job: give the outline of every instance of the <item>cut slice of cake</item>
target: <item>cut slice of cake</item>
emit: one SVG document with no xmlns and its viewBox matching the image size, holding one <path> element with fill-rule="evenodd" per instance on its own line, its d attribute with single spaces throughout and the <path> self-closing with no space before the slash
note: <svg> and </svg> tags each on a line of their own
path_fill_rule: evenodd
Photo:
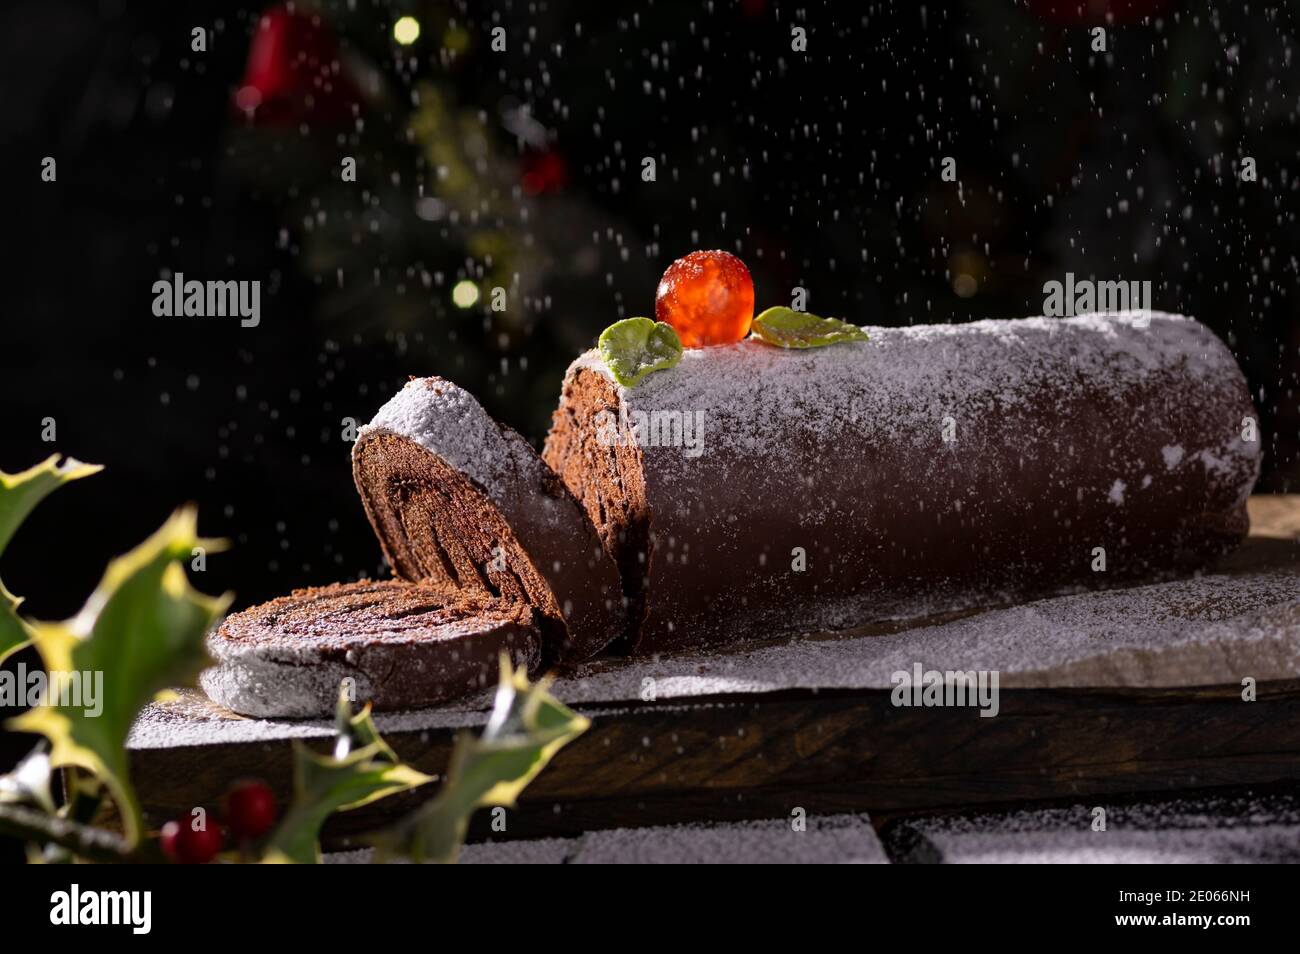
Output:
<svg viewBox="0 0 1300 954">
<path fill-rule="evenodd" d="M 518 433 L 494 421 L 470 394 L 448 381 L 433 377 L 411 380 L 361 431 L 353 451 L 354 480 L 388 561 L 398 577 L 478 600 L 496 599 L 527 604 L 537 611 L 545 663 L 570 663 L 589 658 L 609 644 L 620 632 L 624 615 L 619 570 L 604 549 L 591 520 L 560 479 Z"/>
<path fill-rule="evenodd" d="M 533 668 L 539 663 L 541 637 L 532 608 L 517 601 L 473 598 L 394 580 L 347 583 L 303 589 L 228 617 L 207 642 L 216 665 L 200 675 L 201 686 L 213 700 L 239 713 L 255 716 L 318 716 L 332 712 L 343 684 L 356 704 L 371 702 L 377 710 L 415 708 L 446 701 L 495 684 L 501 652 L 509 655 L 515 665 Z"/>
</svg>

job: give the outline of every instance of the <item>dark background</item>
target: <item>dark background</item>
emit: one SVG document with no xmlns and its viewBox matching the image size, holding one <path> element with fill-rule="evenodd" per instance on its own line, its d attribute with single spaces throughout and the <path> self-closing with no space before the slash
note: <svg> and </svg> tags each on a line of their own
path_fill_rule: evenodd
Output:
<svg viewBox="0 0 1300 954">
<path fill-rule="evenodd" d="M 0 15 L 0 135 L 8 238 L 0 375 L 4 433 L 0 470 L 20 471 L 56 451 L 107 466 L 42 503 L 3 556 L 3 579 L 38 619 L 74 613 L 110 559 L 142 540 L 181 502 L 198 502 L 203 532 L 233 541 L 194 582 L 205 591 L 235 590 L 239 607 L 303 586 L 381 572 L 379 553 L 351 484 L 344 418 L 364 423 L 408 375 L 445 374 L 477 394 L 492 413 L 541 443 L 566 364 L 615 318 L 652 313 L 655 281 L 671 260 L 695 248 L 728 248 L 750 265 L 760 309 L 809 288 L 809 310 L 874 325 L 1037 315 L 1047 279 L 1151 280 L 1154 307 L 1193 314 L 1214 327 L 1240 358 L 1262 416 L 1266 452 L 1263 490 L 1300 488 L 1300 325 L 1296 295 L 1300 70 L 1296 5 L 1182 0 L 880 3 L 672 2 L 330 3 L 280 6 L 43 0 L 8 4 Z M 261 280 L 262 325 L 244 330 L 236 318 L 155 318 L 151 283 L 175 270 L 191 278 Z M 409 48 L 392 41 L 393 21 L 414 14 L 423 32 Z M 450 289 L 467 278 L 483 291 L 474 308 L 455 307 Z M 1109 12 L 1108 54 L 1093 54 L 1089 29 Z M 507 288 L 507 311 L 486 310 L 488 288 Z M 341 157 L 358 159 L 358 183 L 339 182 Z M 1256 158 L 1259 182 L 1238 181 L 1241 157 Z M 942 157 L 956 158 L 959 184 L 939 180 Z M 807 29 L 808 52 L 791 52 L 791 26 Z M 40 181 L 41 157 L 57 158 L 57 182 Z M 657 159 L 657 182 L 641 182 L 641 157 Z M 193 27 L 209 29 L 207 52 L 191 51 Z M 506 52 L 489 49 L 494 26 L 505 28 Z M 57 421 L 57 442 L 40 439 L 45 417 Z"/>
</svg>

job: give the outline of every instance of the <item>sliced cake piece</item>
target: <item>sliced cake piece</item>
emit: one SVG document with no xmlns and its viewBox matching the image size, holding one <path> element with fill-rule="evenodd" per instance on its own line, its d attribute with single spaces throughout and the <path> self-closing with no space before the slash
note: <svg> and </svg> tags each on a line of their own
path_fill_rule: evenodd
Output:
<svg viewBox="0 0 1300 954">
<path fill-rule="evenodd" d="M 354 480 L 392 570 L 403 579 L 462 594 L 465 599 L 517 601 L 535 607 L 542 632 L 544 661 L 562 663 L 581 661 L 598 652 L 619 635 L 624 615 L 618 568 L 605 551 L 590 519 L 563 483 L 519 434 L 493 420 L 469 393 L 442 378 L 412 379 L 361 431 L 353 452 Z"/>
<path fill-rule="evenodd" d="M 303 589 L 228 617 L 208 639 L 208 649 L 217 664 L 200 675 L 201 686 L 213 700 L 239 713 L 254 716 L 321 716 L 333 712 L 341 683 L 349 678 L 355 704 L 372 703 L 376 710 L 416 708 L 444 701 L 496 684 L 500 653 L 507 652 L 516 665 L 534 668 L 539 662 L 540 636 L 531 607 L 518 602 L 469 598 L 395 580 L 358 582 Z"/>
</svg>

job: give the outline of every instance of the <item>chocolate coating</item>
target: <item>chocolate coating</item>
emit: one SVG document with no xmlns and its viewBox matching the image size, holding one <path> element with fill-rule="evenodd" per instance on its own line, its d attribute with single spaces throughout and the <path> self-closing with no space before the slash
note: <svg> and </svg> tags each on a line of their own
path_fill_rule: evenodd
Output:
<svg viewBox="0 0 1300 954">
<path fill-rule="evenodd" d="M 1260 444 L 1247 438 L 1254 413 L 1242 374 L 1225 346 L 1201 324 L 1172 314 L 1122 314 L 869 330 L 871 341 L 794 352 L 752 341 L 686 351 L 680 364 L 628 389 L 615 384 L 595 352 L 582 356 L 569 370 L 543 456 L 582 502 L 621 569 L 632 609 L 629 642 L 637 653 L 704 647 L 760 634 L 769 638 L 845 627 L 897 614 L 954 608 L 1192 571 L 1234 546 L 1248 531 L 1245 503 L 1258 472 Z M 684 433 L 683 421 L 703 431 Z"/>
</svg>

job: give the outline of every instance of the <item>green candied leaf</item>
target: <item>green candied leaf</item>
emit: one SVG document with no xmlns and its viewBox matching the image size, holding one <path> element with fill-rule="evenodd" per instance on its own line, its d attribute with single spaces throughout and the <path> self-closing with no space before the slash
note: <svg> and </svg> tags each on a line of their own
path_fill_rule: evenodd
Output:
<svg viewBox="0 0 1300 954">
<path fill-rule="evenodd" d="M 455 862 L 464 839 L 470 816 L 479 807 L 498 805 L 512 807 L 522 791 L 563 746 L 589 728 L 589 720 L 571 711 L 548 693 L 546 681 L 531 685 L 522 670 L 513 670 L 507 657 L 501 656 L 501 675 L 492 713 L 481 737 L 464 734 L 457 740 L 446 783 L 437 796 L 394 825 L 370 837 L 379 861 L 406 859 L 416 862 Z"/>
<path fill-rule="evenodd" d="M 332 813 L 359 807 L 384 797 L 431 782 L 432 778 L 400 763 L 395 753 L 379 735 L 373 723 L 368 705 L 355 717 L 342 689 L 336 715 L 336 742 L 333 756 L 319 755 L 297 742 L 294 749 L 294 798 L 289 810 L 266 844 L 262 860 L 266 863 L 318 864 L 321 859 L 319 837 L 321 828 Z"/>
<path fill-rule="evenodd" d="M 203 644 L 205 634 L 229 605 L 229 595 L 213 599 L 196 591 L 189 584 L 180 561 L 190 559 L 194 546 L 220 547 L 222 542 L 199 539 L 196 513 L 191 507 L 176 512 L 156 533 L 134 550 L 110 563 L 103 578 L 78 615 L 60 623 L 31 623 L 32 638 L 51 680 L 45 701 L 7 724 L 13 729 L 43 734 L 51 744 L 50 762 L 53 767 L 77 766 L 91 773 L 104 784 L 122 816 L 127 841 L 134 846 L 139 841 L 141 822 L 138 803 L 128 777 L 125 743 L 131 726 L 141 708 L 162 691 L 177 685 L 191 685 L 208 660 Z"/>
<path fill-rule="evenodd" d="M 618 321 L 606 328 L 600 336 L 598 346 L 604 361 L 618 383 L 625 387 L 633 387 L 651 372 L 673 368 L 680 360 L 683 348 L 679 337 L 671 325 L 642 317 L 634 317 Z"/>
<path fill-rule="evenodd" d="M 70 457 L 60 464 L 58 455 L 52 455 L 40 464 L 17 474 L 0 473 L 0 554 L 28 514 L 45 496 L 64 483 L 93 474 L 102 469 L 99 465 L 84 464 Z M 22 600 L 13 594 L 0 581 L 0 661 L 29 642 L 32 634 L 30 629 L 17 613 Z"/>
<path fill-rule="evenodd" d="M 824 318 L 778 305 L 766 310 L 754 318 L 751 328 L 755 337 L 768 344 L 784 348 L 805 349 L 852 341 L 868 341 L 868 335 L 859 327 L 835 318 Z"/>
</svg>

